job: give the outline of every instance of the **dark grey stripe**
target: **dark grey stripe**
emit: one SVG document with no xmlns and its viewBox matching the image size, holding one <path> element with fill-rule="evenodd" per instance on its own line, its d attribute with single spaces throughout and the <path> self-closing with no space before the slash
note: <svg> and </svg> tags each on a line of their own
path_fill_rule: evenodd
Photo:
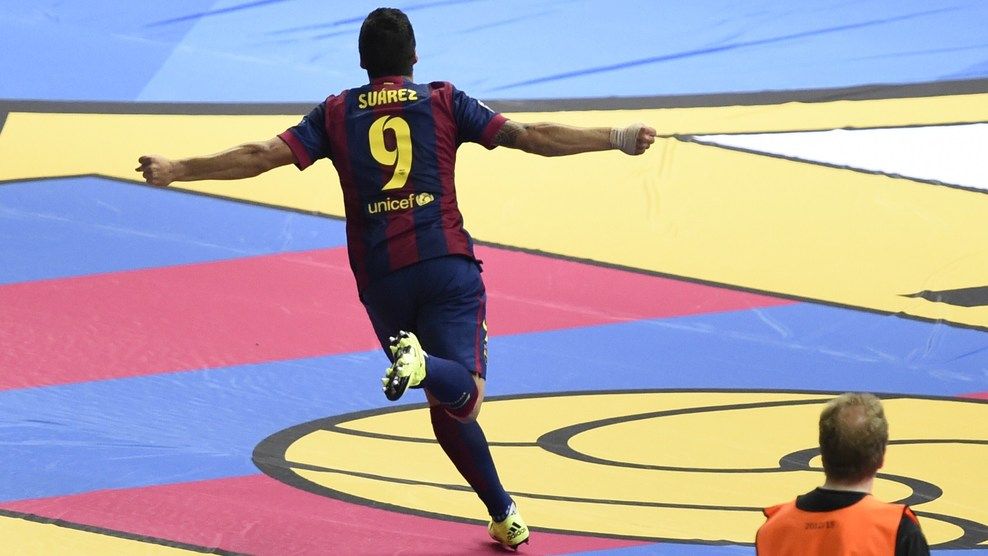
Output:
<svg viewBox="0 0 988 556">
<path fill-rule="evenodd" d="M 64 113 L 103 114 L 225 115 L 303 115 L 320 101 L 316 100 L 310 103 L 162 103 L 91 101 L 4 100 L 0 98 L 0 112 Z"/>
<path fill-rule="evenodd" d="M 945 81 L 902 85 L 892 84 L 881 84 L 850 87 L 804 90 L 774 91 L 658 96 L 615 97 L 588 99 L 511 100 L 491 100 L 486 103 L 496 110 L 506 112 L 545 112 L 560 111 L 683 108 L 779 104 L 789 102 L 818 103 L 842 100 L 868 100 L 902 98 L 916 98 L 949 95 L 988 93 L 988 79 Z"/>
<path fill-rule="evenodd" d="M 774 104 L 789 102 L 815 103 L 842 100 L 866 100 L 988 93 L 988 78 L 979 79 L 907 84 L 877 84 L 849 87 L 800 90 L 678 95 L 637 96 L 575 99 L 491 100 L 486 101 L 494 110 L 506 112 L 537 112 L 707 107 Z M 0 112 L 91 113 L 120 114 L 240 115 L 303 115 L 322 99 L 304 103 L 194 103 L 82 101 L 8 100 L 0 99 Z"/>
</svg>

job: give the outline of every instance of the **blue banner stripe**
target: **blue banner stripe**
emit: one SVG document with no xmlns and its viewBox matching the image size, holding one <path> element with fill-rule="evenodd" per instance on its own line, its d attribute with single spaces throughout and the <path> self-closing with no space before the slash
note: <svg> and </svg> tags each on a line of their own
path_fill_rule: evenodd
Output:
<svg viewBox="0 0 988 556">
<path fill-rule="evenodd" d="M 344 223 L 338 220 L 238 202 L 190 194 L 186 192 L 127 183 L 99 177 L 68 178 L 0 184 L 0 235 L 4 247 L 0 251 L 0 284 L 171 265 L 197 263 L 293 251 L 338 247 L 345 245 Z"/>
<path fill-rule="evenodd" d="M 0 501 L 78 493 L 105 488 L 137 487 L 256 473 L 250 458 L 255 445 L 274 432 L 317 418 L 386 406 L 377 381 L 387 362 L 380 351 L 5 392 L 0 393 L 0 465 L 7 478 L 0 486 Z M 632 389 L 695 388 L 780 389 L 835 391 L 857 390 L 924 395 L 953 395 L 988 389 L 988 380 L 979 369 L 988 368 L 988 351 L 979 349 L 982 332 L 822 306 L 805 304 L 768 309 L 636 322 L 494 338 L 490 344 L 489 396 L 548 392 Z M 928 345 L 927 352 L 915 353 L 915 345 Z M 417 391 L 406 402 L 424 401 Z"/>
</svg>

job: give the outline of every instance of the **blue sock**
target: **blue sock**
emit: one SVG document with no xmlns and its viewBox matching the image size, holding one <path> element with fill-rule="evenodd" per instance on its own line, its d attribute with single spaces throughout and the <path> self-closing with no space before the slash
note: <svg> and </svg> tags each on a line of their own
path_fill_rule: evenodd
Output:
<svg viewBox="0 0 988 556">
<path fill-rule="evenodd" d="M 513 501 L 501 485 L 486 438 L 479 424 L 475 421 L 463 423 L 450 416 L 442 406 L 432 406 L 430 412 L 434 433 L 440 445 L 459 472 L 470 485 L 485 505 L 490 515 L 494 517 L 501 517 L 497 521 L 503 520 Z"/>
<path fill-rule="evenodd" d="M 461 417 L 470 414 L 476 402 L 477 389 L 473 374 L 465 367 L 458 362 L 429 355 L 426 360 L 426 377 L 420 385 L 425 389 L 450 412 Z"/>
</svg>

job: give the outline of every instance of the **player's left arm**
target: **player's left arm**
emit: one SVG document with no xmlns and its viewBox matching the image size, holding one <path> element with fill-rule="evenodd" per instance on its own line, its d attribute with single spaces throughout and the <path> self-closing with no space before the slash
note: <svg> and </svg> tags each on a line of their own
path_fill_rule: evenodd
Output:
<svg viewBox="0 0 988 556">
<path fill-rule="evenodd" d="M 245 143 L 215 154 L 174 160 L 158 155 L 144 155 L 139 158 L 139 165 L 135 170 L 141 173 L 148 184 L 166 186 L 175 181 L 193 181 L 213 179 L 224 180 L 242 179 L 252 177 L 277 167 L 293 163 L 295 157 L 286 142 L 277 136 L 266 141 Z"/>
<path fill-rule="evenodd" d="M 586 128 L 548 122 L 529 124 L 507 120 L 493 138 L 493 144 L 517 149 L 544 156 L 559 156 L 613 149 L 618 149 L 630 155 L 641 155 L 655 142 L 656 130 L 643 124 L 633 124 L 623 128 L 608 128 L 604 127 Z"/>
</svg>

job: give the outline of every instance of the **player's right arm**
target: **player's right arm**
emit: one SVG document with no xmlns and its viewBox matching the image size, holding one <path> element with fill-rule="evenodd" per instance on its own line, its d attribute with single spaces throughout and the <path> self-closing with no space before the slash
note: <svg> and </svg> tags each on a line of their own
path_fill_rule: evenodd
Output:
<svg viewBox="0 0 988 556">
<path fill-rule="evenodd" d="M 493 144 L 517 149 L 544 156 L 558 156 L 613 149 L 618 149 L 630 155 L 640 155 L 651 146 L 655 139 L 656 131 L 652 128 L 639 123 L 622 128 L 585 128 L 547 122 L 528 124 L 507 120 L 494 137 Z"/>
<path fill-rule="evenodd" d="M 139 158 L 139 166 L 134 170 L 141 172 L 146 182 L 153 185 L 166 186 L 175 181 L 222 180 L 232 180 L 252 177 L 277 167 L 293 163 L 294 157 L 288 145 L 281 138 L 275 137 L 266 141 L 245 143 L 215 154 L 174 160 L 158 155 L 144 155 Z"/>
</svg>

